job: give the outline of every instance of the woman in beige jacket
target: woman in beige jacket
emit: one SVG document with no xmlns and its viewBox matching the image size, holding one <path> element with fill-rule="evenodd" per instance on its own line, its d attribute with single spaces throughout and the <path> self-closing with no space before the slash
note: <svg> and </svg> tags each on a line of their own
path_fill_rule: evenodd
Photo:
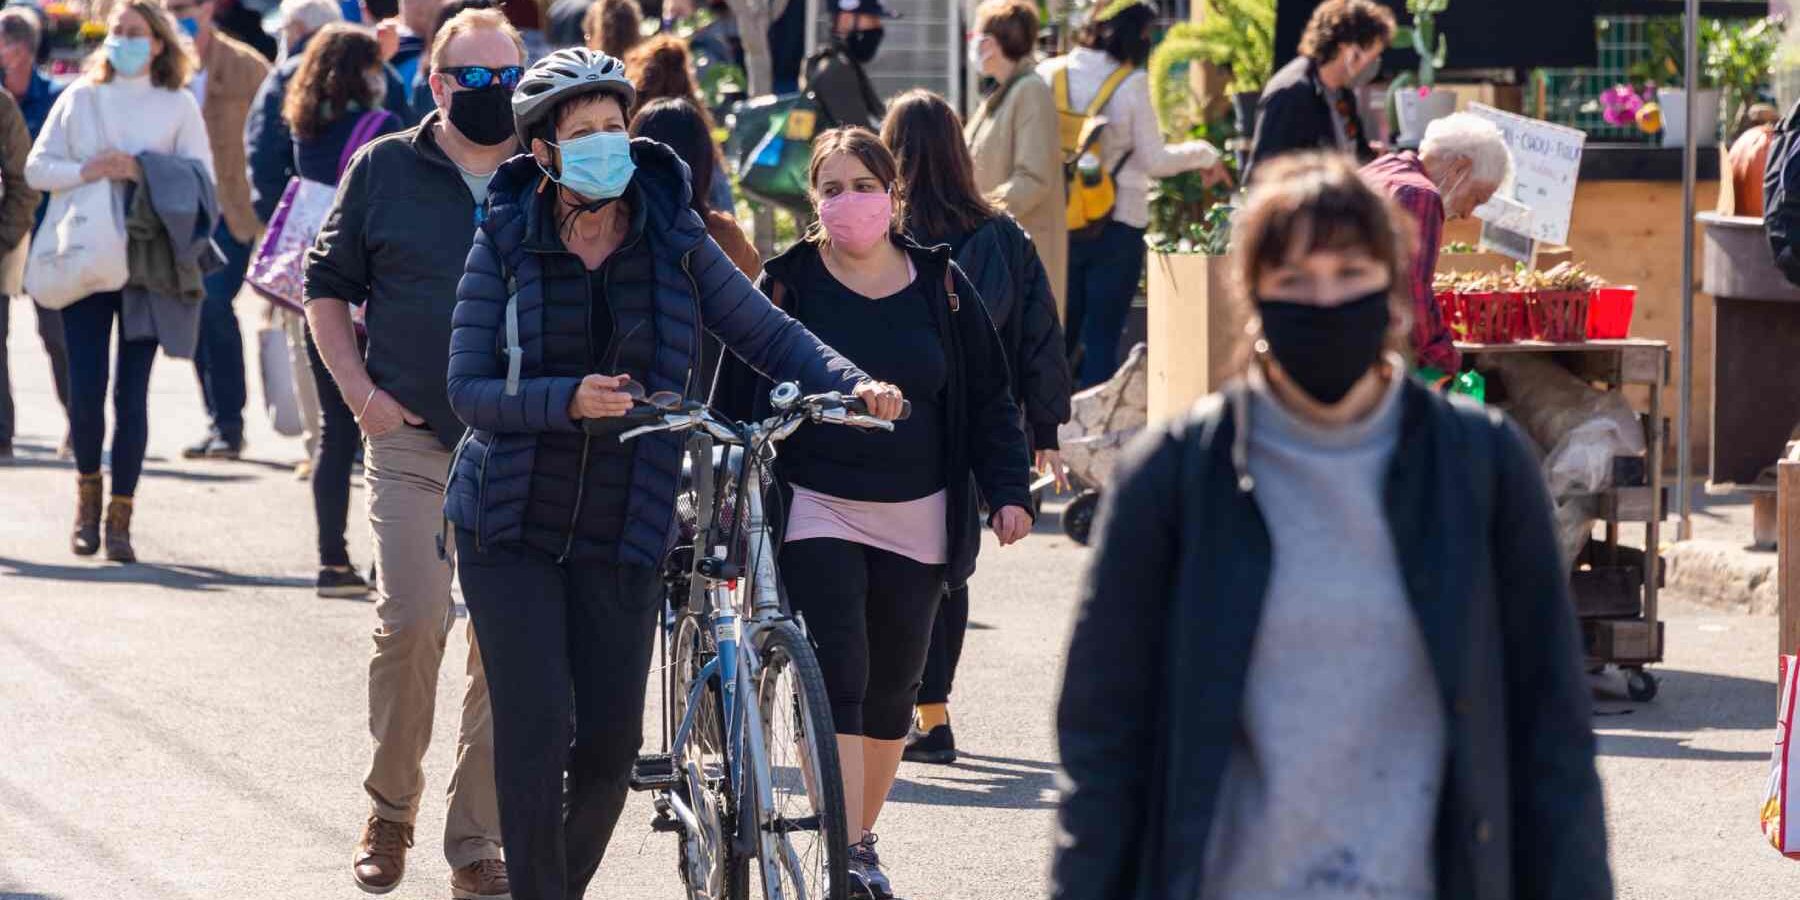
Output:
<svg viewBox="0 0 1800 900">
<path fill-rule="evenodd" d="M 972 67 L 1000 84 L 976 110 L 964 130 L 975 168 L 976 187 L 1015 218 L 1031 237 L 1046 271 L 1061 315 L 1065 306 L 1068 241 L 1063 179 L 1059 155 L 1058 118 L 1049 85 L 1035 74 L 1033 49 L 1040 22 L 1035 6 L 1026 0 L 987 0 L 979 5 L 968 51 Z"/>
</svg>

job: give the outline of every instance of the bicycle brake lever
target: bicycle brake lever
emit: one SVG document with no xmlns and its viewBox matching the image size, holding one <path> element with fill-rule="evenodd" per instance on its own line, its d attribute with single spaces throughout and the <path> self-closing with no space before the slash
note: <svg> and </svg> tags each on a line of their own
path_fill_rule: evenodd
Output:
<svg viewBox="0 0 1800 900">
<path fill-rule="evenodd" d="M 670 431 L 687 422 L 687 416 L 672 415 L 664 415 L 662 424 L 646 425 L 631 429 L 620 434 L 619 439 L 621 444 L 646 434 Z"/>
</svg>

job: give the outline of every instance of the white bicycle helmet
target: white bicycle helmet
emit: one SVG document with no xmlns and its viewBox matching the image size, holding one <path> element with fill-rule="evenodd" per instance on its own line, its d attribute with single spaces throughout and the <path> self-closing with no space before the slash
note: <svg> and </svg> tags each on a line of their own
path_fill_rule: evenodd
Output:
<svg viewBox="0 0 1800 900">
<path fill-rule="evenodd" d="M 513 94 L 511 102 L 516 132 L 523 146 L 529 147 L 531 138 L 539 126 L 549 124 L 551 112 L 565 100 L 591 93 L 608 93 L 617 97 L 628 115 L 635 102 L 635 87 L 626 75 L 624 63 L 604 53 L 581 47 L 561 49 L 533 64 L 524 75 Z"/>
</svg>

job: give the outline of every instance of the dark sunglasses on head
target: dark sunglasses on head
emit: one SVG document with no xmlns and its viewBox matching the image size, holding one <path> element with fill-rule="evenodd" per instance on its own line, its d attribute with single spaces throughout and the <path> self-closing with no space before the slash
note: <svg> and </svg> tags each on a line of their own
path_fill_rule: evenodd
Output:
<svg viewBox="0 0 1800 900">
<path fill-rule="evenodd" d="M 522 78 L 524 70 L 521 66 L 509 66 L 496 69 L 483 66 L 452 66 L 438 70 L 451 78 L 464 89 L 477 90 L 486 88 L 496 83 L 509 90 L 516 88 Z"/>
</svg>

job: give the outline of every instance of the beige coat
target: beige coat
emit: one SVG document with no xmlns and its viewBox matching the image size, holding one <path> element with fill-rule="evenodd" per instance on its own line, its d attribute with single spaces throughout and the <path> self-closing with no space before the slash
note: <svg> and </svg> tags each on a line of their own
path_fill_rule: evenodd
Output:
<svg viewBox="0 0 1800 900">
<path fill-rule="evenodd" d="M 1024 73 L 1003 95 L 989 96 L 973 114 L 964 131 L 973 160 L 976 186 L 1015 218 L 1031 236 L 1050 279 L 1060 315 L 1065 308 L 1068 241 L 1064 184 L 1060 157 L 1058 119 L 1050 86 L 1033 72 L 1034 61 L 1029 57 L 1019 62 L 1017 71 Z"/>
<path fill-rule="evenodd" d="M 217 181 L 217 197 L 227 225 L 233 237 L 241 243 L 252 244 L 260 229 L 260 222 L 252 205 L 244 138 L 245 125 L 254 100 L 269 69 L 267 62 L 252 48 L 216 30 L 212 35 L 203 63 L 206 79 L 202 115 L 208 133 Z"/>
</svg>

